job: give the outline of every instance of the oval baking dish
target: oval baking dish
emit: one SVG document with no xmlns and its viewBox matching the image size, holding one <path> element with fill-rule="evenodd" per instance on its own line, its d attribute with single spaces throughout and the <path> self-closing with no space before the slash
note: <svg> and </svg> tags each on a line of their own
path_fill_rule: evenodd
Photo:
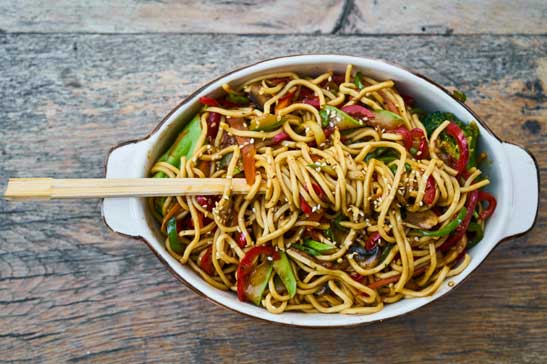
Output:
<svg viewBox="0 0 547 364">
<path fill-rule="evenodd" d="M 149 214 L 144 198 L 104 199 L 102 211 L 105 223 L 115 232 L 143 240 L 177 278 L 198 293 L 225 307 L 250 316 L 284 324 L 311 327 L 349 326 L 391 318 L 414 310 L 441 297 L 458 285 L 482 262 L 497 244 L 505 238 L 526 232 L 533 226 L 537 213 L 539 200 L 538 169 L 533 157 L 521 147 L 501 141 L 490 130 L 469 108 L 452 97 L 448 91 L 424 77 L 383 61 L 342 55 L 304 55 L 278 58 L 262 62 L 234 71 L 206 84 L 175 107 L 147 137 L 119 144 L 110 151 L 106 165 L 106 178 L 131 178 L 146 177 L 151 165 L 172 141 L 180 129 L 197 113 L 201 106 L 198 101 L 200 97 L 219 94 L 222 84 L 227 83 L 238 84 L 265 73 L 289 71 L 313 75 L 329 70 L 342 73 L 348 63 L 377 79 L 391 79 L 395 81 L 400 92 L 414 96 L 417 104 L 428 111 L 441 110 L 453 113 L 463 121 L 477 120 L 481 134 L 479 149 L 488 153 L 491 163 L 483 169 L 493 182 L 487 189 L 497 198 L 498 206 L 493 216 L 488 221 L 483 240 L 469 251 L 472 258 L 470 265 L 460 274 L 447 280 L 433 296 L 421 298 L 406 299 L 386 306 L 379 312 L 368 315 L 317 314 L 289 312 L 277 315 L 248 303 L 240 302 L 235 294 L 219 290 L 209 285 L 188 266 L 183 266 L 165 250 L 162 236 L 157 225 Z"/>
</svg>

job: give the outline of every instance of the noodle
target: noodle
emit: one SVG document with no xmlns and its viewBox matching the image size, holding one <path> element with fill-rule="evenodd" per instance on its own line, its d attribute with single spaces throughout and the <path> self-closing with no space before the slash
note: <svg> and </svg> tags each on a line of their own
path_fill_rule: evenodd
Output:
<svg viewBox="0 0 547 364">
<path fill-rule="evenodd" d="M 350 64 L 344 74 L 324 73 L 311 78 L 288 72 L 259 76 L 236 88 L 222 86 L 227 95 L 222 101 L 202 97 L 205 105 L 195 119 L 195 134 L 184 154 L 178 155 L 185 131 L 151 169 L 151 176 L 166 178 L 246 178 L 251 187 L 247 195 L 233 196 L 229 183 L 221 196 L 154 197 L 147 202 L 166 235 L 166 250 L 182 264 L 187 264 L 213 287 L 237 291 L 240 298 L 253 302 L 276 314 L 291 311 L 354 314 L 369 314 L 380 311 L 386 305 L 403 299 L 433 295 L 447 278 L 461 273 L 472 259 L 466 252 L 478 228 L 483 229 L 486 209 L 480 203 L 486 193 L 479 190 L 490 183 L 475 165 L 462 169 L 462 162 L 471 163 L 471 144 L 451 155 L 447 146 L 473 142 L 464 126 L 448 118 L 442 119 L 434 126 L 411 108 L 406 98 L 398 92 L 394 80 L 379 80 L 357 75 Z M 466 140 L 461 141 L 460 127 L 464 129 Z"/>
</svg>

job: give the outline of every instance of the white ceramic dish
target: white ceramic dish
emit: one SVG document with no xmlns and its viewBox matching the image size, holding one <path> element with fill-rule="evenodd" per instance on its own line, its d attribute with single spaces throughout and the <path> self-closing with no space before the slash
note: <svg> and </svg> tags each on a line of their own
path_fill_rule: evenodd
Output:
<svg viewBox="0 0 547 364">
<path fill-rule="evenodd" d="M 182 265 L 168 254 L 163 245 L 163 239 L 156 224 L 148 213 L 144 200 L 135 198 L 121 199 L 105 199 L 103 205 L 103 216 L 106 224 L 114 231 L 125 235 L 142 239 L 174 275 L 181 281 L 198 293 L 225 307 L 250 316 L 284 324 L 311 327 L 349 326 L 383 320 L 410 312 L 445 295 L 457 286 L 481 263 L 501 240 L 528 231 L 534 224 L 538 208 L 538 168 L 532 156 L 521 147 L 500 141 L 470 109 L 455 99 L 444 89 L 424 77 L 383 61 L 349 56 L 333 55 L 303 55 L 278 58 L 251 65 L 225 75 L 205 85 L 174 108 L 149 135 L 142 139 L 126 142 L 112 149 L 106 164 L 106 178 L 145 177 L 152 164 L 160 154 L 172 141 L 181 128 L 200 109 L 199 96 L 216 95 L 222 84 L 229 83 L 237 84 L 261 74 L 277 71 L 293 71 L 303 74 L 318 74 L 327 70 L 343 72 L 347 64 L 353 64 L 355 68 L 377 79 L 393 79 L 401 93 L 412 95 L 420 106 L 430 111 L 439 110 L 451 112 L 464 121 L 478 120 L 481 134 L 480 149 L 487 152 L 492 162 L 485 172 L 493 182 L 487 189 L 496 196 L 498 203 L 496 211 L 487 223 L 484 239 L 470 251 L 472 258 L 470 265 L 459 275 L 450 279 L 455 284 L 449 288 L 447 280 L 432 297 L 407 299 L 386 306 L 382 311 L 369 315 L 311 314 L 290 312 L 277 315 L 248 303 L 239 302 L 235 293 L 221 291 L 209 285 L 187 266 Z"/>
</svg>

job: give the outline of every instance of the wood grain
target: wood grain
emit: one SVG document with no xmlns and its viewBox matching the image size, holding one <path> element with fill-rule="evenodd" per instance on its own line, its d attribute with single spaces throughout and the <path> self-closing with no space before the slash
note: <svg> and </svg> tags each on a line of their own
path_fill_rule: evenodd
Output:
<svg viewBox="0 0 547 364">
<path fill-rule="evenodd" d="M 335 29 L 343 13 L 343 0 L 308 0 L 302 1 L 280 0 L 266 0 L 225 1 L 207 0 L 196 1 L 186 0 L 170 0 L 152 1 L 124 0 L 118 1 L 98 0 L 90 2 L 79 0 L 44 1 L 30 0 L 13 1 L 7 0 L 0 0 L 0 28 L 10 32 L 85 32 L 108 33 L 140 33 L 144 32 L 191 33 L 329 33 Z"/>
<path fill-rule="evenodd" d="M 175 33 L 224 33 L 247 34 L 251 33 L 270 34 L 274 33 L 291 34 L 299 33 L 391 34 L 476 34 L 480 33 L 499 34 L 545 34 L 547 30 L 547 4 L 542 0 L 527 1 L 525 5 L 518 5 L 512 0 L 489 0 L 475 1 L 463 0 L 441 1 L 430 0 L 411 2 L 364 0 L 306 0 L 302 1 L 276 0 L 217 1 L 211 0 L 192 1 L 188 0 L 181 1 L 173 0 L 149 1 L 127 0 L 116 1 L 98 0 L 90 2 L 79 0 L 21 0 L 17 1 L 0 0 L 0 29 L 9 32 L 73 32 L 118 33 L 162 32 Z"/>
<path fill-rule="evenodd" d="M 461 0 L 443 1 L 423 0 L 411 2 L 387 1 L 351 1 L 347 13 L 347 19 L 341 28 L 341 33 L 352 34 L 372 34 L 376 33 L 387 34 L 461 34 L 543 34 L 547 33 L 547 3 L 543 0 L 529 0 L 521 4 L 511 0 L 483 0 L 479 1 Z"/>
<path fill-rule="evenodd" d="M 244 317 L 217 307 L 178 283 L 142 243 L 113 234 L 102 224 L 98 200 L 9 203 L 0 202 L 0 362 L 242 362 L 334 362 L 357 363 L 367 360 L 379 363 L 538 363 L 547 361 L 547 296 L 546 189 L 542 189 L 538 224 L 529 234 L 502 242 L 465 284 L 447 297 L 416 312 L 378 324 L 347 329 L 314 330 L 282 327 Z M 542 185 L 547 183 L 547 118 L 545 89 L 547 64 L 546 36 L 322 36 L 265 36 L 148 34 L 132 35 L 36 34 L 0 34 L 0 177 L 102 177 L 105 153 L 115 143 L 145 135 L 179 100 L 207 80 L 239 66 L 279 54 L 328 52 L 384 58 L 411 67 L 443 84 L 464 90 L 470 103 L 500 137 L 528 146 L 539 161 Z"/>
</svg>

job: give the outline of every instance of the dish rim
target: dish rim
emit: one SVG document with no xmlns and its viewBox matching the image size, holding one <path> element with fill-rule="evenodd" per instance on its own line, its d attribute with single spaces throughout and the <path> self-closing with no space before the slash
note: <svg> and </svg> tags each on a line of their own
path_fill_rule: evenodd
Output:
<svg viewBox="0 0 547 364">
<path fill-rule="evenodd" d="M 538 196 L 540 196 L 539 166 L 537 160 L 527 147 L 520 144 L 504 140 L 497 136 L 483 120 L 467 105 L 456 98 L 448 89 L 426 76 L 410 68 L 382 59 L 344 54 L 319 53 L 311 54 L 295 54 L 269 58 L 234 69 L 204 83 L 189 95 L 185 97 L 168 112 L 147 134 L 142 137 L 124 141 L 114 145 L 108 150 L 104 163 L 104 174 L 107 175 L 108 162 L 113 151 L 128 144 L 133 144 L 145 141 L 150 138 L 183 106 L 194 101 L 195 97 L 212 84 L 235 73 L 264 63 L 281 59 L 287 59 L 299 57 L 342 57 L 359 58 L 383 63 L 407 72 L 431 84 L 440 90 L 461 106 L 493 137 L 500 143 L 514 145 L 525 151 L 533 160 L 537 178 Z M 143 241 L 159 260 L 175 278 L 200 296 L 217 305 L 242 315 L 267 322 L 284 326 L 317 329 L 351 327 L 374 324 L 410 314 L 424 307 L 445 297 L 457 287 L 461 286 L 484 262 L 499 244 L 509 239 L 524 235 L 534 228 L 537 222 L 539 211 L 539 200 L 533 222 L 526 231 L 506 236 L 497 241 L 475 268 L 471 271 L 457 284 L 448 291 L 437 297 L 417 307 L 403 313 L 397 314 L 387 318 L 370 321 L 344 324 L 324 325 L 313 326 L 293 323 L 275 321 L 244 312 L 231 307 L 219 300 L 214 299 L 205 293 L 196 288 L 178 273 L 171 266 L 155 249 L 147 239 L 140 235 L 130 235 L 116 230 L 109 225 L 104 215 L 104 199 L 101 199 L 101 217 L 105 225 L 114 233 L 137 240 Z"/>
</svg>

